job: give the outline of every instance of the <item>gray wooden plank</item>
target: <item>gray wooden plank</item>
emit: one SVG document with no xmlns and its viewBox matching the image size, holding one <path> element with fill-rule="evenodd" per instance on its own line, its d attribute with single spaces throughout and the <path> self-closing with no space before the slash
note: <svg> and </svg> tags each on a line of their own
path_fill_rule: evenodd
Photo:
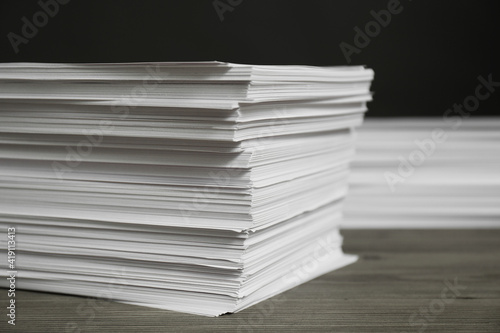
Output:
<svg viewBox="0 0 500 333">
<path fill-rule="evenodd" d="M 17 324 L 15 328 L 7 324 L 4 309 L 0 326 L 0 332 L 233 332 L 475 332 L 500 332 L 500 230 L 345 230 L 345 252 L 360 254 L 360 259 L 357 263 L 323 276 L 239 313 L 212 318 L 191 315 L 72 296 L 25 291 L 16 293 L 17 315 Z M 454 294 L 448 290 L 445 294 L 448 298 L 444 301 L 441 296 L 447 280 L 453 283 L 456 278 L 460 289 Z M 1 308 L 5 309 L 6 290 L 0 290 L 2 298 Z"/>
</svg>

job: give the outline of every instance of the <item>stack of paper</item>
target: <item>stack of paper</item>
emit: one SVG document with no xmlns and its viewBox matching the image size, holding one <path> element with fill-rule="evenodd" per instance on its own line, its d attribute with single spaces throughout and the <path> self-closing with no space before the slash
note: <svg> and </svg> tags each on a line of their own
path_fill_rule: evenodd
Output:
<svg viewBox="0 0 500 333">
<path fill-rule="evenodd" d="M 68 64 L 4 64 L 0 66 L 0 223 L 3 228 L 16 227 L 18 288 L 112 298 L 123 302 L 212 316 L 238 311 L 312 278 L 355 261 L 356 257 L 343 254 L 338 229 L 354 145 L 352 128 L 361 124 L 367 101 L 371 99 L 369 88 L 374 71 L 360 67 L 254 66 L 212 62 L 192 63 Z"/>
<path fill-rule="evenodd" d="M 500 118 L 471 117 L 460 119 L 454 116 L 448 118 L 368 118 L 358 132 L 357 154 L 352 166 L 349 195 L 346 201 L 344 221 L 342 227 L 351 228 L 500 228 Z"/>
</svg>

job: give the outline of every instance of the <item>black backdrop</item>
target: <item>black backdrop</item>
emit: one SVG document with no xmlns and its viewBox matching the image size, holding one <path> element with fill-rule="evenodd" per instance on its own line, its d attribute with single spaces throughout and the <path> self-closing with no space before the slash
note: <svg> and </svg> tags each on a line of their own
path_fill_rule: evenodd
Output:
<svg viewBox="0 0 500 333">
<path fill-rule="evenodd" d="M 494 81 L 500 81 L 498 66 L 499 53 L 495 50 L 500 41 L 498 1 L 403 0 L 395 7 L 395 0 L 369 1 L 340 0 L 336 1 L 322 0 L 295 1 L 291 0 L 147 0 L 61 0 L 58 10 L 51 6 L 53 17 L 37 15 L 39 27 L 35 36 L 18 41 L 23 37 L 23 16 L 32 24 L 42 5 L 38 1 L 2 0 L 0 4 L 0 62 L 25 61 L 48 62 L 106 62 L 215 60 L 244 63 L 271 64 L 346 65 L 347 61 L 339 45 L 343 42 L 355 47 L 355 26 L 364 31 L 366 24 L 375 20 L 371 12 L 390 8 L 394 11 L 388 24 L 369 24 L 370 42 L 358 40 L 357 53 L 350 54 L 351 64 L 363 64 L 375 69 L 376 77 L 373 87 L 376 100 L 370 104 L 369 116 L 416 116 L 427 115 L 440 116 L 455 103 L 462 103 L 466 97 L 473 94 L 480 74 L 485 78 L 491 73 Z M 481 103 L 474 115 L 499 115 L 500 86 L 497 92 Z M 12 45 L 17 43 L 18 53 Z M 40 0 L 47 3 L 56 0 Z M 218 5 L 219 14 L 214 5 Z"/>
</svg>

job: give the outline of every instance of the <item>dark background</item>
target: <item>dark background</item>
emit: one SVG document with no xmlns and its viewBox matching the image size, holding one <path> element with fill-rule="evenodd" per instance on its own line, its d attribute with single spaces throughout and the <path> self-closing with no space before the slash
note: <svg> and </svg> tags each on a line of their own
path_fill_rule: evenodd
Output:
<svg viewBox="0 0 500 333">
<path fill-rule="evenodd" d="M 110 62 L 214 60 L 243 63 L 270 64 L 347 65 L 339 44 L 343 41 L 353 45 L 355 25 L 364 30 L 365 24 L 373 19 L 369 11 L 386 9 L 389 1 L 319 0 L 298 1 L 288 0 L 244 0 L 232 10 L 224 13 L 224 21 L 220 20 L 211 0 L 138 0 L 71 0 L 68 4 L 60 5 L 59 12 L 49 20 L 27 44 L 21 44 L 16 55 L 7 37 L 9 31 L 21 35 L 24 15 L 32 23 L 34 14 L 41 9 L 37 1 L 2 0 L 0 7 L 0 62 Z M 462 103 L 464 98 L 474 93 L 479 74 L 486 77 L 493 72 L 493 81 L 500 81 L 498 66 L 499 53 L 494 49 L 498 47 L 500 34 L 497 1 L 451 1 L 401 0 L 402 12 L 392 16 L 391 22 L 379 32 L 360 53 L 352 56 L 352 64 L 363 64 L 375 69 L 376 77 L 373 86 L 375 101 L 370 104 L 369 116 L 414 116 L 427 115 L 440 116 L 455 103 Z M 474 115 L 499 115 L 499 91 L 482 103 Z M 225 3 L 238 0 L 220 0 Z"/>
</svg>

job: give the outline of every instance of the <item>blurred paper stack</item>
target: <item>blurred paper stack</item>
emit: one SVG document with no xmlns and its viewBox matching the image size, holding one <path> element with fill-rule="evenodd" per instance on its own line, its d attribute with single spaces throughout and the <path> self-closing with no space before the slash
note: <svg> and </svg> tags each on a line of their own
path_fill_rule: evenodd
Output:
<svg viewBox="0 0 500 333">
<path fill-rule="evenodd" d="M 374 71 L 360 67 L 253 66 L 213 62 L 190 63 L 70 64 L 4 64 L 0 66 L 0 222 L 2 228 L 15 227 L 17 240 L 16 267 L 19 275 L 18 288 L 102 297 L 129 303 L 211 316 L 240 310 L 315 277 L 353 262 L 357 257 L 343 254 L 338 230 L 343 199 L 346 195 L 349 164 L 355 151 L 352 128 L 361 124 Z"/>
<path fill-rule="evenodd" d="M 461 119 L 455 117 L 445 118 L 391 118 L 367 119 L 358 133 L 356 158 L 352 165 L 349 194 L 345 208 L 345 218 L 342 227 L 351 228 L 500 228 L 500 118 L 490 118 L 472 117 Z"/>
</svg>

